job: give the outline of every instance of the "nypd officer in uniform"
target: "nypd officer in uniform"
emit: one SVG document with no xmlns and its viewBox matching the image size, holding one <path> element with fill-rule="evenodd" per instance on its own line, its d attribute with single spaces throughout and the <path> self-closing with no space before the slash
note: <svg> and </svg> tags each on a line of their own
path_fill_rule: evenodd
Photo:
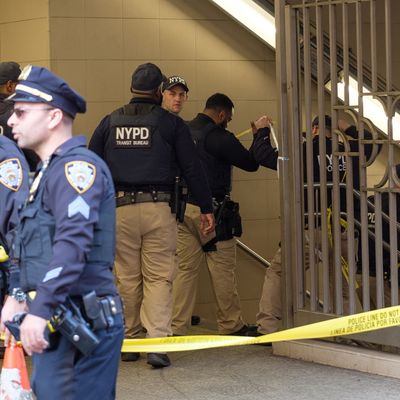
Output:
<svg viewBox="0 0 400 400">
<path fill-rule="evenodd" d="M 177 228 L 175 215 L 170 212 L 173 204 L 174 181 L 179 169 L 200 207 L 200 229 L 205 235 L 214 229 L 214 222 L 210 189 L 188 129 L 182 119 L 161 108 L 161 87 L 163 76 L 159 68 L 150 62 L 137 67 L 132 76 L 131 90 L 133 97 L 130 103 L 116 110 L 102 120 L 93 135 L 89 147 L 103 158 L 109 166 L 113 176 L 117 199 L 117 238 L 116 271 L 118 286 L 125 305 L 126 337 L 131 338 L 140 337 L 144 327 L 149 338 L 172 336 L 171 324 L 172 312 L 172 283 L 177 272 L 176 260 Z M 147 362 L 155 368 L 167 367 L 171 362 L 166 354 L 148 353 Z M 138 353 L 124 353 L 121 359 L 125 361 L 136 361 L 139 357 Z"/>
<path fill-rule="evenodd" d="M 13 106 L 11 102 L 6 101 L 7 98 L 15 92 L 15 88 L 18 82 L 18 78 L 21 72 L 19 64 L 11 61 L 9 62 L 0 62 L 0 135 L 3 135 L 13 140 L 11 129 L 7 124 L 7 122 L 12 113 Z M 28 162 L 30 171 L 34 172 L 39 161 L 39 157 L 31 150 L 24 148 L 23 152 Z"/>
<path fill-rule="evenodd" d="M 236 273 L 236 239 L 230 234 L 223 237 L 217 234 L 218 241 L 214 251 L 205 251 L 204 245 L 214 238 L 202 236 L 197 227 L 200 213 L 198 202 L 191 195 L 186 210 L 184 223 L 179 225 L 178 238 L 178 256 L 179 268 L 177 277 L 174 283 L 174 303 L 173 322 L 172 326 L 174 334 L 185 335 L 190 324 L 196 296 L 198 276 L 201 266 L 206 264 L 209 270 L 217 304 L 217 320 L 219 333 L 224 334 L 245 335 L 250 328 L 243 321 L 237 288 Z M 233 116 L 234 105 L 227 95 L 216 93 L 207 99 L 204 111 L 188 123 L 193 139 L 197 144 L 197 148 L 211 186 L 212 194 L 216 203 L 221 207 L 230 196 L 232 182 L 232 166 L 248 171 L 256 171 L 259 166 L 252 155 L 231 132 L 226 129 Z M 221 214 L 217 211 L 216 215 Z"/>
<path fill-rule="evenodd" d="M 176 75 L 174 75 L 167 78 L 163 81 L 162 88 L 162 107 L 167 110 L 177 115 L 183 110 L 184 105 L 188 98 L 188 93 L 189 89 L 185 79 Z"/>
<path fill-rule="evenodd" d="M 5 136 L 0 136 L 0 275 L 0 305 L 3 304 L 7 282 L 8 268 L 8 256 L 11 243 L 11 239 L 12 233 L 18 222 L 18 210 L 25 200 L 29 191 L 28 180 L 29 169 L 25 158 L 23 154 L 16 144 Z"/>
<path fill-rule="evenodd" d="M 32 149 L 39 155 L 42 162 L 39 170 L 31 186 L 27 202 L 20 213 L 20 222 L 13 247 L 13 257 L 18 260 L 20 275 L 19 282 L 11 282 L 9 296 L 2 311 L 2 323 L 11 319 L 16 312 L 26 310 L 27 314 L 20 327 L 21 339 L 26 352 L 31 355 L 33 364 L 32 387 L 38 399 L 114 399 L 120 350 L 123 339 L 123 324 L 122 305 L 115 286 L 112 268 L 114 259 L 115 231 L 115 200 L 112 178 L 107 167 L 102 160 L 86 148 L 84 137 L 72 137 L 74 115 L 86 112 L 86 101 L 64 81 L 43 67 L 27 66 L 22 73 L 14 95 L 10 98 L 14 103 L 14 109 L 8 123 L 20 147 Z M 53 326 L 57 331 L 48 338 L 46 331 L 47 323 L 58 310 L 63 310 L 58 321 L 60 328 L 70 312 L 85 319 L 98 342 L 90 354 L 79 350 L 72 343 L 88 337 L 79 332 L 71 338 L 57 330 L 57 322 Z M 26 303 L 24 293 L 36 289 L 36 295 Z M 84 302 L 90 298 L 91 304 Z"/>
</svg>

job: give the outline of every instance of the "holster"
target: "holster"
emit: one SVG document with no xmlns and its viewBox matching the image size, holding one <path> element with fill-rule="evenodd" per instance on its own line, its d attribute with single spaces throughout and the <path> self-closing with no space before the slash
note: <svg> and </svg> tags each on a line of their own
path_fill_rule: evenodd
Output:
<svg viewBox="0 0 400 400">
<path fill-rule="evenodd" d="M 87 317 L 88 321 L 90 325 L 94 331 L 111 327 L 114 325 L 114 316 L 123 312 L 121 300 L 119 296 L 108 296 L 101 298 L 97 298 L 95 291 L 93 291 L 82 297 L 83 302 L 84 312 Z"/>
<path fill-rule="evenodd" d="M 229 196 L 225 196 L 224 200 L 216 205 L 214 212 L 216 223 L 216 236 L 202 246 L 204 252 L 216 251 L 216 243 L 220 241 L 224 241 L 232 239 L 234 237 L 240 237 L 242 234 L 242 230 L 241 217 L 239 211 L 239 203 L 230 200 Z"/>
<path fill-rule="evenodd" d="M 186 185 L 178 175 L 175 179 L 173 195 L 172 196 L 169 204 L 171 209 L 171 213 L 176 215 L 176 220 L 181 223 L 184 221 L 184 217 L 186 209 L 187 198 L 188 190 Z"/>
<path fill-rule="evenodd" d="M 98 345 L 100 341 L 92 330 L 87 322 L 85 321 L 76 305 L 71 302 L 71 308 L 68 308 L 63 305 L 61 305 L 57 308 L 55 313 L 50 322 L 53 328 L 74 345 L 80 352 L 86 356 L 90 355 Z"/>
</svg>

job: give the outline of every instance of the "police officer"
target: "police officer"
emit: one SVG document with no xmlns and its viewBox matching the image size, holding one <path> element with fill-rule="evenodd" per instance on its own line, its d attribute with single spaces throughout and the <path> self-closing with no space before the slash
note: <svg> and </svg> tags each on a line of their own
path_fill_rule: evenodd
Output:
<svg viewBox="0 0 400 400">
<path fill-rule="evenodd" d="M 15 88 L 18 82 L 18 78 L 21 72 L 19 64 L 15 62 L 0 62 L 0 135 L 3 135 L 13 140 L 11 129 L 7 124 L 8 119 L 12 113 L 13 104 L 4 100 L 15 92 Z M 24 149 L 23 151 L 29 165 L 30 171 L 34 172 L 39 161 L 38 157 L 32 150 Z"/>
<path fill-rule="evenodd" d="M 131 90 L 133 97 L 130 103 L 116 110 L 102 120 L 93 135 L 89 147 L 103 158 L 110 167 L 116 188 L 117 202 L 117 239 L 116 272 L 120 292 L 125 304 L 126 337 L 131 338 L 139 337 L 144 327 L 148 337 L 164 337 L 172 335 L 171 326 L 172 302 L 172 284 L 177 270 L 175 261 L 177 230 L 175 215 L 171 214 L 170 205 L 174 206 L 171 196 L 178 167 L 201 208 L 201 229 L 205 235 L 214 229 L 211 195 L 206 177 L 203 171 L 188 129 L 182 119 L 161 108 L 161 87 L 163 76 L 159 68 L 150 62 L 138 66 L 132 77 Z M 167 354 L 148 353 L 147 362 L 155 368 L 162 368 L 171 364 Z M 138 353 L 124 353 L 121 359 L 125 361 L 136 361 L 139 357 Z"/>
<path fill-rule="evenodd" d="M 86 101 L 64 81 L 43 67 L 28 66 L 23 71 L 15 93 L 10 99 L 14 102 L 14 109 L 8 123 L 20 147 L 34 150 L 41 157 L 41 167 L 32 184 L 26 205 L 20 213 L 20 222 L 13 247 L 13 257 L 19 261 L 20 274 L 19 287 L 11 284 L 10 293 L 2 312 L 2 322 L 7 321 L 18 311 L 27 309 L 27 314 L 20 327 L 21 339 L 26 352 L 31 355 L 33 364 L 32 387 L 38 399 L 114 399 L 120 350 L 123 339 L 123 324 L 122 305 L 115 286 L 112 270 L 114 258 L 115 202 L 112 178 L 106 165 L 98 156 L 86 149 L 84 137 L 72 137 L 72 128 L 75 115 L 86 111 Z M 85 319 L 98 342 L 90 354 L 72 344 L 88 337 L 86 322 L 80 325 L 80 330 L 72 337 L 59 334 L 57 322 L 61 328 L 70 312 L 75 314 L 74 321 Z M 56 333 L 47 338 L 46 327 L 56 311 L 59 320 L 52 319 Z M 36 296 L 26 304 L 25 293 L 36 289 Z M 89 298 L 93 301 L 88 305 L 84 298 Z M 80 332 L 85 328 L 85 336 Z"/>
<path fill-rule="evenodd" d="M 210 273 L 217 304 L 217 317 L 218 329 L 221 334 L 228 334 L 245 335 L 248 329 L 242 318 L 235 273 L 236 265 L 236 241 L 231 233 L 223 237 L 219 234 L 215 249 L 208 245 L 214 240 L 210 235 L 206 237 L 202 236 L 197 227 L 200 212 L 197 201 L 189 196 L 189 203 L 186 210 L 184 223 L 178 226 L 178 256 L 179 268 L 178 275 L 174 283 L 174 299 L 173 332 L 178 335 L 186 334 L 191 321 L 191 316 L 195 305 L 198 274 L 201 266 L 206 264 Z M 210 183 L 212 194 L 216 204 L 220 207 L 225 204 L 231 191 L 232 177 L 232 165 L 247 171 L 257 171 L 258 165 L 252 155 L 231 132 L 226 129 L 233 116 L 234 106 L 231 100 L 225 94 L 217 93 L 208 98 L 203 112 L 198 114 L 194 119 L 188 123 Z M 203 245 L 205 249 L 214 251 L 203 251 Z"/>
<path fill-rule="evenodd" d="M 11 102 L 6 102 L 5 99 L 15 92 L 15 88 L 18 82 L 18 78 L 21 72 L 19 64 L 15 62 L 1 62 L 0 65 L 0 134 L 12 138 L 11 128 L 7 124 L 8 119 L 12 112 L 13 106 Z"/>
<path fill-rule="evenodd" d="M 188 93 L 189 89 L 185 79 L 179 76 L 175 75 L 167 78 L 163 81 L 162 86 L 162 107 L 167 110 L 177 115 L 179 115 L 183 108 L 185 103 L 188 99 Z"/>
<path fill-rule="evenodd" d="M 266 271 L 262 294 L 259 305 L 259 311 L 256 317 L 257 331 L 254 336 L 272 333 L 280 328 L 282 314 L 281 297 L 281 273 L 282 269 L 281 258 L 281 248 L 279 248 L 271 261 L 271 265 Z M 265 141 L 259 136 L 254 147 L 254 155 L 257 161 L 269 168 L 276 169 L 277 156 L 271 147 L 268 133 L 264 131 Z M 320 131 L 319 116 L 312 120 L 312 153 L 313 165 L 313 178 L 316 183 L 320 182 Z M 332 137 L 332 121 L 330 115 L 325 115 L 324 119 L 326 140 L 325 144 L 327 161 L 327 182 L 333 182 L 332 156 L 333 152 Z M 351 138 L 355 139 L 359 136 L 356 127 L 349 124 L 341 118 L 338 122 L 338 129 Z M 359 190 L 359 157 L 352 157 L 352 164 L 355 189 Z M 346 161 L 342 155 L 339 159 L 339 179 L 344 183 L 347 169 Z M 343 276 L 344 313 L 348 313 L 348 284 Z M 341 248 L 343 256 L 347 261 L 347 232 L 342 232 Z M 306 182 L 307 150 L 307 143 L 303 142 L 304 178 Z M 341 190 L 341 208 L 344 212 L 346 208 L 346 192 Z M 365 145 L 364 148 L 367 159 L 372 154 L 372 145 Z M 350 141 L 351 152 L 358 152 L 358 142 Z M 355 199 L 355 213 L 356 219 L 359 212 L 359 204 Z M 345 151 L 344 145 L 339 142 L 339 153 Z M 364 137 L 370 139 L 372 134 L 365 130 Z M 328 207 L 331 203 L 332 199 L 330 190 L 328 196 Z M 306 243 L 305 252 L 311 252 L 308 243 Z M 307 201 L 305 197 L 305 208 L 307 211 Z M 331 292 L 334 286 L 330 283 Z M 359 241 L 356 240 L 356 248 Z"/>
<path fill-rule="evenodd" d="M 14 142 L 4 136 L 0 136 L 0 271 L 1 275 L 0 286 L 0 305 L 3 304 L 7 282 L 7 276 L 9 271 L 8 256 L 12 240 L 12 234 L 18 223 L 18 209 L 23 203 L 27 196 L 29 188 L 28 183 L 28 177 L 29 169 L 27 163 L 23 154 Z"/>
</svg>

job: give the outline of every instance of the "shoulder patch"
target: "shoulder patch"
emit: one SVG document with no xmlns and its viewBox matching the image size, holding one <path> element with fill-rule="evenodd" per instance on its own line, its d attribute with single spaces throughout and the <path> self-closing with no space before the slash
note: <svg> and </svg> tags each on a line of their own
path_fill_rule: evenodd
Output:
<svg viewBox="0 0 400 400">
<path fill-rule="evenodd" d="M 80 161 L 72 161 L 65 164 L 65 174 L 68 181 L 71 185 L 77 192 L 81 194 L 87 191 L 93 185 L 96 175 L 96 167 L 92 164 L 85 161 Z"/>
<path fill-rule="evenodd" d="M 0 183 L 8 188 L 13 191 L 18 191 L 21 185 L 23 177 L 23 173 L 21 165 L 19 159 L 15 158 L 10 158 L 0 163 Z"/>
</svg>

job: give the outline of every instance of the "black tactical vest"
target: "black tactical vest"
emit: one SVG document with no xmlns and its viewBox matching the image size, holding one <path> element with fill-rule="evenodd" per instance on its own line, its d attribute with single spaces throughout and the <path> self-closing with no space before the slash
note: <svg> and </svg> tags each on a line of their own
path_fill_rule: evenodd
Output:
<svg viewBox="0 0 400 400">
<path fill-rule="evenodd" d="M 105 146 L 105 159 L 112 173 L 116 188 L 123 187 L 127 190 L 146 185 L 172 185 L 176 175 L 177 167 L 172 140 L 169 136 L 169 132 L 163 132 L 162 119 L 169 113 L 155 104 L 146 109 L 144 114 L 140 111 L 141 104 L 129 104 L 123 108 L 115 111 L 110 115 L 110 133 Z"/>
<path fill-rule="evenodd" d="M 213 123 L 210 123 L 201 128 L 194 128 L 189 121 L 188 125 L 190 129 L 192 137 L 196 145 L 200 159 L 205 169 L 213 197 L 222 198 L 231 192 L 232 172 L 232 166 L 219 160 L 206 151 L 205 146 L 205 140 L 207 135 L 218 127 Z"/>
<path fill-rule="evenodd" d="M 83 156 L 90 159 L 92 155 L 86 149 L 77 147 L 61 156 L 55 156 L 44 173 L 34 200 L 26 205 L 20 214 L 20 224 L 18 228 L 13 248 L 14 252 L 14 257 L 20 260 L 20 276 L 21 288 L 25 291 L 34 290 L 43 279 L 46 273 L 53 254 L 53 242 L 55 231 L 55 218 L 49 211 L 44 209 L 42 202 L 46 179 L 51 174 L 53 169 L 62 168 L 63 158 L 73 156 Z M 95 226 L 92 249 L 87 257 L 84 274 L 100 268 L 110 269 L 114 261 L 115 247 L 115 196 L 113 185 L 110 184 L 107 196 L 101 205 L 99 212 L 99 220 Z M 98 166 L 102 161 L 93 157 L 93 163 Z M 103 170 L 109 175 L 107 168 L 104 164 Z M 111 183 L 113 178 L 108 176 Z"/>
</svg>

